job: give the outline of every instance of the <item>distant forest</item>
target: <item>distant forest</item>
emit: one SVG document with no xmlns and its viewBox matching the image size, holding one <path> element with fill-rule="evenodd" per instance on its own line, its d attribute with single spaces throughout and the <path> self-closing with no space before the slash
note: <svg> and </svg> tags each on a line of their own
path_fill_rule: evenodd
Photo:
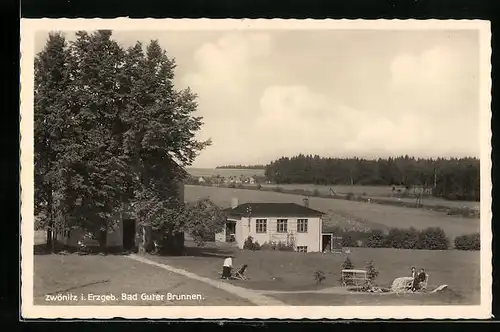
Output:
<svg viewBox="0 0 500 332">
<path fill-rule="evenodd" d="M 262 169 L 263 170 L 267 167 L 264 165 L 225 165 L 223 166 L 217 166 L 216 169 L 260 169 L 258 170 Z"/>
<path fill-rule="evenodd" d="M 408 189 L 418 187 L 431 191 L 433 196 L 445 198 L 451 200 L 458 200 L 479 201 L 480 195 L 480 163 L 478 158 L 449 158 L 427 159 L 404 156 L 393 158 L 370 160 L 355 158 L 327 158 L 301 154 L 293 157 L 282 157 L 272 162 L 265 167 L 265 174 L 267 179 L 278 184 L 358 185 L 404 186 Z"/>
</svg>

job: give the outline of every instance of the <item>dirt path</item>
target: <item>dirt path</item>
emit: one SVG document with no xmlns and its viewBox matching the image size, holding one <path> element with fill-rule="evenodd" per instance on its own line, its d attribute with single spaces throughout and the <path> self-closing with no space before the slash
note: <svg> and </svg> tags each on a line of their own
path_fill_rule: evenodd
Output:
<svg viewBox="0 0 500 332">
<path fill-rule="evenodd" d="M 250 290 L 245 288 L 232 285 L 222 281 L 218 281 L 197 275 L 193 273 L 164 264 L 155 262 L 138 255 L 129 255 L 128 258 L 140 262 L 162 268 L 163 269 L 186 277 L 195 280 L 199 281 L 245 299 L 256 305 L 265 306 L 273 305 L 282 306 L 286 306 L 286 304 L 276 299 L 263 295 L 260 291 Z"/>
</svg>

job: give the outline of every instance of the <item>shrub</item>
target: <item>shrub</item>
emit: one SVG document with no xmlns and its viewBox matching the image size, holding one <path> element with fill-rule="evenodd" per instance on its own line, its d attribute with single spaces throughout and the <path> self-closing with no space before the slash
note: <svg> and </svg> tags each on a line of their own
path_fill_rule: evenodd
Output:
<svg viewBox="0 0 500 332">
<path fill-rule="evenodd" d="M 244 242 L 243 249 L 246 250 L 252 250 L 253 248 L 253 238 L 250 236 L 248 236 L 246 240 Z"/>
<path fill-rule="evenodd" d="M 348 255 L 345 260 L 342 264 L 342 266 L 341 264 L 342 269 L 353 269 L 354 267 L 353 263 L 352 262 L 349 257 Z"/>
<path fill-rule="evenodd" d="M 449 240 L 444 232 L 441 228 L 437 227 L 430 227 L 423 230 L 419 233 L 417 245 L 417 249 L 440 250 L 444 250 L 448 249 L 449 245 Z"/>
<path fill-rule="evenodd" d="M 413 228 L 405 229 L 391 228 L 386 238 L 386 246 L 399 249 L 416 249 L 419 237 L 419 233 L 416 229 L 412 227 Z"/>
<path fill-rule="evenodd" d="M 294 251 L 294 246 L 291 244 L 285 242 L 279 241 L 278 241 L 276 245 L 275 250 L 282 251 Z"/>
<path fill-rule="evenodd" d="M 417 246 L 419 235 L 419 233 L 415 228 L 411 227 L 411 228 L 402 232 L 402 239 L 401 248 L 406 249 L 415 249 Z"/>
<path fill-rule="evenodd" d="M 464 250 L 473 251 L 480 250 L 480 235 L 479 233 L 475 233 L 473 234 L 469 234 L 456 237 L 454 241 L 454 245 L 457 250 Z"/>
<path fill-rule="evenodd" d="M 273 250 L 276 249 L 272 247 L 272 245 L 267 242 L 265 242 L 260 246 L 260 250 Z"/>
<path fill-rule="evenodd" d="M 374 263 L 371 259 L 367 264 L 365 268 L 367 275 L 368 280 L 371 282 L 376 279 L 379 274 L 379 272 L 375 267 Z"/>
<path fill-rule="evenodd" d="M 342 262 L 341 268 L 342 270 L 347 269 L 353 269 L 354 267 L 354 266 L 349 257 L 348 255 L 343 263 Z M 344 281 L 342 278 L 342 275 L 339 281 L 342 283 L 344 283 L 347 285 L 352 285 L 353 283 L 351 276 L 346 276 Z"/>
<path fill-rule="evenodd" d="M 356 247 L 357 244 L 356 241 L 351 234 L 347 233 L 342 236 L 342 238 L 341 243 L 342 247 Z"/>
<path fill-rule="evenodd" d="M 250 250 L 254 251 L 256 250 L 260 250 L 261 248 L 260 244 L 256 241 L 257 242 L 253 242 L 253 238 L 250 236 L 248 236 L 244 243 L 243 248 L 245 250 Z"/>
<path fill-rule="evenodd" d="M 314 278 L 319 286 L 319 283 L 320 285 L 322 281 L 326 279 L 326 277 L 324 273 L 324 272 L 317 270 L 314 274 Z"/>
<path fill-rule="evenodd" d="M 369 236 L 366 245 L 371 248 L 380 248 L 384 247 L 385 243 L 386 243 L 385 234 L 380 230 L 372 230 L 369 234 Z"/>
</svg>

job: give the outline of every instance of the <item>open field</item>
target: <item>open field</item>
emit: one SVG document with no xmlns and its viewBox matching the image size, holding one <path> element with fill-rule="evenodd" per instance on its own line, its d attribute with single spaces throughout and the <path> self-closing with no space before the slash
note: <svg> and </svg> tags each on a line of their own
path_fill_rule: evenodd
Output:
<svg viewBox="0 0 500 332">
<path fill-rule="evenodd" d="M 153 266 L 131 260 L 123 256 L 109 256 L 90 255 L 86 256 L 72 255 L 47 254 L 34 256 L 34 305 L 174 305 L 201 306 L 252 305 L 251 303 L 224 291 Z M 200 300 L 193 299 L 179 301 L 163 299 L 165 300 L 140 299 L 141 293 L 152 294 L 200 294 L 204 298 Z M 70 293 L 77 296 L 77 301 L 47 301 L 47 295 L 52 296 Z M 114 294 L 118 300 L 101 301 L 85 299 L 89 294 Z M 138 294 L 138 300 L 121 300 L 121 293 Z M 80 299 L 83 294 L 84 300 Z"/>
<path fill-rule="evenodd" d="M 479 232 L 480 226 L 480 219 L 465 218 L 458 216 L 450 216 L 441 212 L 387 205 L 373 204 L 344 200 L 338 200 L 325 198 L 309 197 L 310 207 L 326 213 L 330 210 L 343 212 L 357 218 L 369 221 L 375 225 L 384 225 L 388 227 L 408 228 L 413 226 L 417 229 L 423 229 L 429 227 L 441 227 L 451 240 L 460 235 Z M 185 190 L 185 197 L 187 201 L 193 201 L 205 197 L 210 197 L 215 203 L 229 208 L 232 197 L 239 198 L 239 203 L 254 202 L 286 202 L 303 204 L 303 197 L 299 195 L 287 194 L 268 191 L 259 191 L 240 189 L 197 186 L 186 185 Z"/>
<path fill-rule="evenodd" d="M 226 169 L 194 168 L 186 168 L 188 173 L 193 176 L 207 176 L 207 177 L 219 175 L 223 177 L 240 176 L 242 175 L 247 177 L 256 176 L 264 176 L 264 169 Z"/>
<path fill-rule="evenodd" d="M 262 187 L 271 189 L 277 186 L 287 190 L 299 189 L 313 192 L 315 189 L 322 195 L 330 195 L 330 188 L 337 194 L 344 195 L 351 193 L 355 195 L 376 198 L 380 200 L 395 201 L 399 201 L 406 202 L 411 204 L 415 203 L 415 198 L 400 198 L 392 197 L 392 186 L 388 186 L 336 185 L 332 185 L 296 184 L 261 184 Z M 219 175 L 223 177 L 238 176 L 242 175 L 247 176 L 264 176 L 264 170 L 240 169 L 221 169 L 199 168 L 187 168 L 188 173 L 194 176 L 214 176 Z M 464 208 L 479 209 L 480 203 L 469 201 L 452 201 L 434 197 L 428 197 L 423 200 L 424 204 L 428 206 L 443 206 L 453 208 Z"/>
<path fill-rule="evenodd" d="M 429 290 L 446 283 L 450 289 L 442 294 L 424 295 L 405 295 L 385 294 L 381 295 L 363 294 L 321 294 L 316 293 L 296 294 L 272 294 L 272 296 L 290 304 L 300 305 L 391 304 L 479 304 L 480 282 L 480 252 L 439 251 L 355 248 L 351 252 L 350 257 L 355 267 L 363 269 L 367 261 L 373 260 L 380 273 L 375 282 L 378 286 L 389 287 L 395 278 L 409 275 L 411 266 L 425 269 L 429 275 Z M 149 258 L 210 278 L 216 279 L 220 276 L 224 254 L 231 252 L 235 255 L 233 265 L 237 268 L 244 264 L 248 265 L 247 276 L 251 279 L 247 281 L 231 280 L 233 284 L 250 289 L 263 290 L 269 293 L 273 291 L 307 291 L 314 292 L 340 286 L 340 277 L 341 265 L 346 256 L 341 254 L 302 253 L 273 251 L 246 251 L 209 242 L 204 248 L 189 247 L 185 257 L 169 257 L 153 256 Z M 317 270 L 323 271 L 327 277 L 320 286 L 316 285 L 313 274 Z"/>
</svg>

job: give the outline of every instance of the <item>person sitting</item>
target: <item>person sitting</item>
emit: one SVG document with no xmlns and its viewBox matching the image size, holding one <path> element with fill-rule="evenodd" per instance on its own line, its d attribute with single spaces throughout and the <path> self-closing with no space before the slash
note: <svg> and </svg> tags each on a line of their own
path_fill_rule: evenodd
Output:
<svg viewBox="0 0 500 332">
<path fill-rule="evenodd" d="M 419 273 L 417 275 L 414 280 L 413 284 L 412 291 L 416 291 L 420 289 L 421 287 L 421 283 L 425 282 L 426 278 L 427 277 L 425 272 L 424 269 L 420 269 Z"/>
<path fill-rule="evenodd" d="M 232 267 L 232 255 L 229 255 L 224 259 L 223 268 L 221 279 L 230 279 L 232 275 L 231 273 Z"/>
</svg>

